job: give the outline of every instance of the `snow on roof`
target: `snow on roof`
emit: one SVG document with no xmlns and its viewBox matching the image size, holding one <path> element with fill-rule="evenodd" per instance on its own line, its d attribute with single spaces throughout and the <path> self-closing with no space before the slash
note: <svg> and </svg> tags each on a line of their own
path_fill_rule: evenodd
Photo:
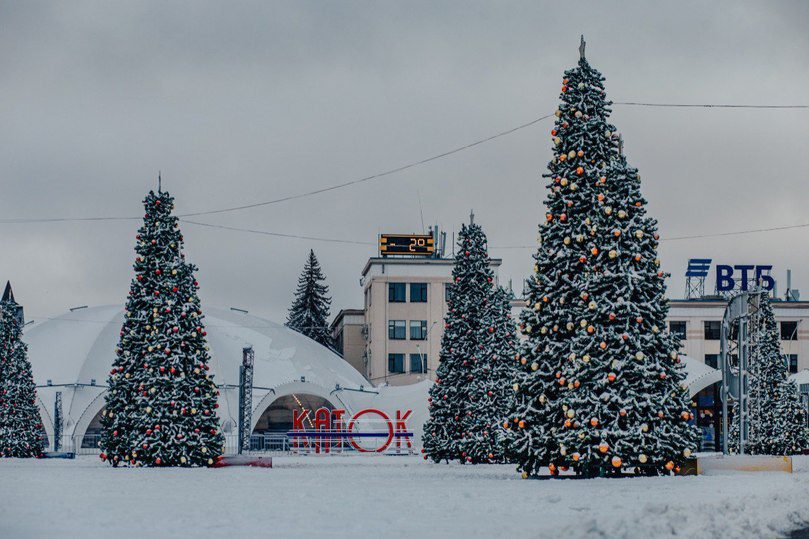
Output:
<svg viewBox="0 0 809 539">
<path fill-rule="evenodd" d="M 241 312 L 203 306 L 204 320 L 211 357 L 210 367 L 217 385 L 238 385 L 243 347 L 252 345 L 255 353 L 254 384 L 256 388 L 276 388 L 281 385 L 305 381 L 307 385 L 320 387 L 321 393 L 327 394 L 337 386 L 352 388 L 372 386 L 358 371 L 332 351 L 310 339 L 280 324 Z M 68 429 L 84 418 L 82 428 L 86 428 L 87 418 L 85 412 L 99 407 L 99 396 L 103 391 L 113 360 L 124 316 L 122 306 L 103 306 L 78 309 L 35 324 L 26 331 L 24 339 L 28 344 L 35 384 L 45 386 L 49 379 L 55 387 L 51 389 L 40 388 L 38 393 L 47 422 L 52 411 L 56 390 L 63 391 L 65 424 Z M 237 414 L 234 399 L 223 392 L 220 415 L 226 417 Z M 82 386 L 62 387 L 62 385 L 90 384 L 93 379 L 97 388 Z"/>
<path fill-rule="evenodd" d="M 809 369 L 804 369 L 790 376 L 790 380 L 799 385 L 805 384 L 809 384 Z"/>
<path fill-rule="evenodd" d="M 686 378 L 685 382 L 689 389 L 689 393 L 692 397 L 701 390 L 722 379 L 722 372 L 707 365 L 702 362 L 684 355 L 679 356 L 683 362 L 686 373 Z"/>
<path fill-rule="evenodd" d="M 243 347 L 252 345 L 255 352 L 254 385 L 259 386 L 272 386 L 291 381 L 298 381 L 303 376 L 310 381 L 332 389 L 335 384 L 351 387 L 370 384 L 360 373 L 332 351 L 283 325 L 242 312 L 203 306 L 208 343 L 211 349 L 211 368 L 218 384 L 238 384 Z M 103 306 L 76 310 L 36 324 L 25 333 L 36 384 L 41 385 L 49 379 L 55 384 L 72 383 L 89 383 L 92 378 L 100 384 L 104 384 L 115 356 L 114 352 L 123 320 L 123 308 L 119 306 Z"/>
</svg>

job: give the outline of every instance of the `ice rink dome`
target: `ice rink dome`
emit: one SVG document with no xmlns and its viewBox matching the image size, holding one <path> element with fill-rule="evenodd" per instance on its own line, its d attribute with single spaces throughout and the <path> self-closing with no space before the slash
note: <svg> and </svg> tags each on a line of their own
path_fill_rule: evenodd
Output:
<svg viewBox="0 0 809 539">
<path fill-rule="evenodd" d="M 287 429 L 289 406 L 317 407 L 322 406 L 344 408 L 350 415 L 355 410 L 369 406 L 384 408 L 414 402 L 414 420 L 420 426 L 421 416 L 426 414 L 426 382 L 409 388 L 375 388 L 355 369 L 334 352 L 306 337 L 280 324 L 239 311 L 203 306 L 204 320 L 211 357 L 210 367 L 220 391 L 218 414 L 230 446 L 235 447 L 235 434 L 238 417 L 238 386 L 244 346 L 253 346 L 255 357 L 252 428 L 257 429 Z M 62 425 L 60 449 L 91 453 L 99 426 L 99 414 L 103 408 L 107 377 L 114 359 L 124 314 L 122 305 L 74 309 L 60 316 L 38 321 L 26 329 L 24 339 L 28 346 L 42 416 L 50 447 L 54 449 L 54 422 L 57 394 L 61 394 Z"/>
</svg>

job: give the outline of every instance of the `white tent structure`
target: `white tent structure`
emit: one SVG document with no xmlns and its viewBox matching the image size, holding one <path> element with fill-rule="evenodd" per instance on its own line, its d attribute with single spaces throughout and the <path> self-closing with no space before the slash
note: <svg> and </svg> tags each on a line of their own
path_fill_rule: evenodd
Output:
<svg viewBox="0 0 809 539">
<path fill-rule="evenodd" d="M 285 413 L 290 416 L 289 406 L 342 408 L 350 416 L 363 408 L 378 408 L 394 418 L 397 409 L 413 411 L 407 426 L 420 438 L 421 426 L 426 418 L 426 382 L 412 386 L 375 388 L 355 369 L 336 354 L 308 338 L 282 325 L 238 311 L 203 306 L 208 343 L 211 351 L 211 371 L 220 390 L 218 414 L 227 440 L 227 452 L 235 452 L 238 415 L 238 394 L 239 372 L 244 347 L 252 345 L 255 355 L 252 429 L 261 426 L 267 428 Z M 120 305 L 78 309 L 34 324 L 25 331 L 24 339 L 28 344 L 41 413 L 51 449 L 54 449 L 54 423 L 57 397 L 60 393 L 62 422 L 60 444 L 62 450 L 91 453 L 96 450 L 99 415 L 104 405 L 105 385 L 113 361 L 123 319 L 123 309 Z"/>
<path fill-rule="evenodd" d="M 694 397 L 697 393 L 713 384 L 722 380 L 722 374 L 720 370 L 710 367 L 704 363 L 681 354 L 681 359 L 685 367 L 686 377 L 685 383 L 688 387 L 690 397 Z"/>
</svg>

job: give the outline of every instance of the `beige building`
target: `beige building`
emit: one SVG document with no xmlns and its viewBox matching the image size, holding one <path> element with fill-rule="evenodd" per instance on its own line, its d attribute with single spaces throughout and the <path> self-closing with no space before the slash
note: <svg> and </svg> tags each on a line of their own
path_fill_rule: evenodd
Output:
<svg viewBox="0 0 809 539">
<path fill-rule="evenodd" d="M 669 300 L 669 329 L 673 332 L 679 334 L 682 340 L 682 352 L 689 357 L 702 361 L 712 367 L 718 366 L 718 356 L 720 352 L 720 325 L 728 302 L 718 299 L 694 299 L 690 300 Z M 809 302 L 797 301 L 772 301 L 772 305 L 781 336 L 782 352 L 787 355 L 790 372 L 794 373 L 800 370 L 809 368 Z"/>
<path fill-rule="evenodd" d="M 365 366 L 360 371 L 374 384 L 403 385 L 434 377 L 439 355 L 446 307 L 447 287 L 450 283 L 454 259 L 436 258 L 414 258 L 376 257 L 368 260 L 362 271 L 361 283 L 364 301 L 364 322 L 360 330 L 364 337 L 364 355 L 360 361 L 345 354 L 347 361 Z M 340 323 L 336 320 L 332 332 L 347 334 L 347 321 Z M 500 259 L 492 259 L 491 264 L 497 283 L 497 270 L 501 263 Z"/>
<path fill-rule="evenodd" d="M 366 370 L 365 353 L 365 336 L 363 331 L 365 316 L 364 310 L 359 309 L 343 309 L 336 315 L 334 320 L 330 325 L 331 334 L 335 344 L 336 351 L 350 364 L 361 373 L 365 374 Z"/>
</svg>

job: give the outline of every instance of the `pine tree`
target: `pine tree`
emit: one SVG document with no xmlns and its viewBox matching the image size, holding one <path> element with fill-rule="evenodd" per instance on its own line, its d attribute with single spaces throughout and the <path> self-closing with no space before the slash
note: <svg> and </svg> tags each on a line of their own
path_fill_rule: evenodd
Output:
<svg viewBox="0 0 809 539">
<path fill-rule="evenodd" d="M 327 347 L 333 349 L 334 343 L 328 327 L 329 308 L 331 303 L 328 286 L 324 284 L 325 278 L 313 250 L 310 250 L 309 256 L 299 279 L 295 297 L 289 310 L 286 325 Z"/>
<path fill-rule="evenodd" d="M 222 453 L 223 437 L 219 431 L 216 411 L 218 390 L 208 372 L 210 359 L 194 273 L 197 267 L 185 260 L 183 241 L 177 217 L 173 216 L 173 198 L 165 191 L 151 192 L 143 200 L 146 211 L 143 224 L 136 237 L 135 276 L 132 280 L 115 360 L 109 377 L 105 408 L 102 415 L 101 457 L 115 466 L 125 463 L 138 466 L 211 466 Z"/>
<path fill-rule="evenodd" d="M 22 330 L 21 309 L 14 299 L 8 283 L 0 305 L 0 457 L 36 457 L 42 454 L 45 448 L 45 433 L 36 400 L 36 392 L 31 365 L 27 357 L 27 346 L 22 340 Z"/>
<path fill-rule="evenodd" d="M 473 358 L 471 372 L 473 378 L 469 386 L 469 398 L 468 409 L 470 413 L 466 433 L 461 442 L 462 452 L 466 453 L 468 461 L 476 463 L 483 462 L 504 462 L 506 458 L 506 440 L 501 424 L 503 420 L 509 414 L 514 393 L 512 389 L 514 378 L 518 370 L 514 362 L 514 356 L 516 352 L 516 328 L 511 315 L 511 300 L 514 296 L 498 285 L 491 288 L 488 308 L 483 311 L 478 331 L 478 351 Z"/>
<path fill-rule="evenodd" d="M 801 403 L 796 385 L 790 381 L 786 359 L 780 350 L 780 335 L 770 301 L 766 294 L 760 294 L 759 311 L 759 340 L 751 354 L 748 372 L 749 387 L 748 400 L 748 410 L 750 426 L 745 451 L 750 454 L 777 455 L 785 455 L 796 454 L 809 447 L 809 432 L 807 428 L 806 411 Z M 730 440 L 732 449 L 738 452 L 738 421 L 734 421 Z"/>
<path fill-rule="evenodd" d="M 512 456 L 526 476 L 536 474 L 541 466 L 548 466 L 553 474 L 568 466 L 586 477 L 620 472 L 626 466 L 649 474 L 669 472 L 695 449 L 698 434 L 690 424 L 689 400 L 678 353 L 679 341 L 664 329 L 668 307 L 665 295 L 665 274 L 659 270 L 657 223 L 646 215 L 638 171 L 628 165 L 619 146 L 614 126 L 608 123 L 611 103 L 606 99 L 602 75 L 585 59 L 583 39 L 578 66 L 565 72 L 557 118 L 553 129 L 554 157 L 549 164 L 546 220 L 540 227 L 540 246 L 535 257 L 535 274 L 528 284 L 528 307 L 521 315 L 521 329 L 527 337 L 517 358 L 525 373 L 517 379 L 514 411 L 506 423 Z"/>
<path fill-rule="evenodd" d="M 445 325 L 435 383 L 430 387 L 428 400 L 430 415 L 424 427 L 423 444 L 425 457 L 436 461 L 457 459 L 463 462 L 474 462 L 473 456 L 467 454 L 463 447 L 463 440 L 472 430 L 472 425 L 476 422 L 470 403 L 471 384 L 474 380 L 473 365 L 477 358 L 482 355 L 479 346 L 481 319 L 488 306 L 493 279 L 485 234 L 480 226 L 472 222 L 468 225 L 462 225 L 458 240 L 458 249 L 452 274 L 453 282 L 449 292 Z"/>
</svg>

